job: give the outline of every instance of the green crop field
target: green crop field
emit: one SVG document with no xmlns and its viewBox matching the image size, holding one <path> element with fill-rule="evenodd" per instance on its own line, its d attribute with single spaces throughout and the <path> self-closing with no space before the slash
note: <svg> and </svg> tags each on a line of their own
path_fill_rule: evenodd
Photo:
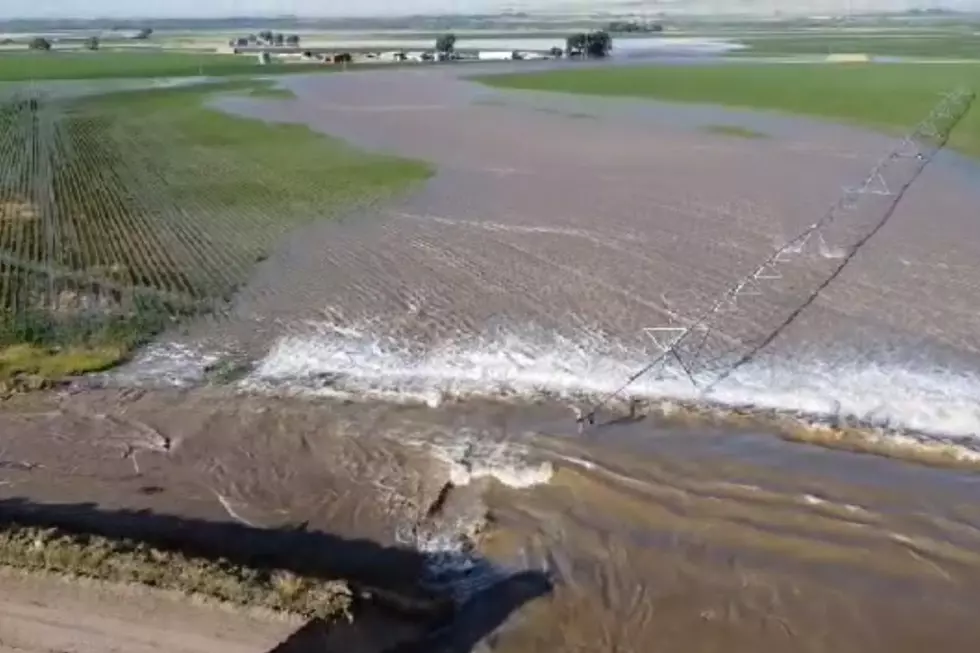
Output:
<svg viewBox="0 0 980 653">
<path fill-rule="evenodd" d="M 754 55 L 859 53 L 873 55 L 925 58 L 980 59 L 980 37 L 973 34 L 951 33 L 940 33 L 926 34 L 911 32 L 898 34 L 881 33 L 859 34 L 812 33 L 785 36 L 740 38 L 736 40 L 749 47 L 742 54 Z"/>
<path fill-rule="evenodd" d="M 230 116 L 203 106 L 216 91 L 247 93 L 255 89 L 254 81 L 204 87 L 116 93 L 82 100 L 60 101 L 24 96 L 0 103 L 0 156 L 6 164 L 0 172 L 0 381 L 20 376 L 46 376 L 45 371 L 74 372 L 106 366 L 183 315 L 213 310 L 227 300 L 283 235 L 303 222 L 333 217 L 346 209 L 385 197 L 429 176 L 429 168 L 421 163 L 364 153 L 301 126 L 274 124 Z"/>
<path fill-rule="evenodd" d="M 800 114 L 865 126 L 888 132 L 900 132 L 918 123 L 938 101 L 941 94 L 960 86 L 980 90 L 980 64 L 732 64 L 715 66 L 629 67 L 483 76 L 480 81 L 498 87 L 610 96 L 629 96 L 679 102 L 708 103 Z M 949 145 L 962 152 L 980 158 L 980 107 L 974 106 L 953 134 Z"/>
<path fill-rule="evenodd" d="M 311 67 L 296 65 L 275 65 L 261 66 L 255 57 L 246 56 L 156 51 L 106 51 L 92 52 L 16 52 L 0 53 L 0 81 L 63 80 L 128 78 L 247 75 L 310 71 Z M 314 70 L 329 70 L 329 67 L 320 66 Z"/>
</svg>

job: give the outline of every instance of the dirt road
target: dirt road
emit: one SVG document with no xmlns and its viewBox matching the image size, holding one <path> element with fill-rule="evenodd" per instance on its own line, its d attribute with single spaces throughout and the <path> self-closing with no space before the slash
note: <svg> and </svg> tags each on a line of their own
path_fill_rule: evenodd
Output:
<svg viewBox="0 0 980 653">
<path fill-rule="evenodd" d="M 50 653 L 56 651 L 78 653 L 154 653 L 158 652 L 187 653 L 265 653 L 301 624 L 275 615 L 248 614 L 141 587 L 107 585 L 34 575 L 29 576 L 6 570 L 0 573 L 3 590 L 0 600 L 0 653 Z"/>
</svg>

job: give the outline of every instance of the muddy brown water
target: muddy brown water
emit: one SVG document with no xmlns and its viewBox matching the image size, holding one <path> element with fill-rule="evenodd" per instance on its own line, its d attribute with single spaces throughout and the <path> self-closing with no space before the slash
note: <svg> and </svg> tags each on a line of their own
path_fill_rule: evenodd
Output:
<svg viewBox="0 0 980 653">
<path fill-rule="evenodd" d="M 243 522 L 259 528 L 306 527 L 346 538 L 427 549 L 455 568 L 460 600 L 473 611 L 496 574 L 533 570 L 547 573 L 555 585 L 543 596 L 512 607 L 507 621 L 476 650 L 703 651 L 919 651 L 929 645 L 970 652 L 979 633 L 974 614 L 980 587 L 980 484 L 975 474 L 934 469 L 783 442 L 769 434 L 626 420 L 579 434 L 565 407 L 464 403 L 439 408 L 256 397 L 214 388 L 145 392 L 109 390 L 21 398 L 8 403 L 0 417 L 4 443 L 0 501 L 7 509 L 15 499 L 66 513 L 92 510 L 178 516 L 214 522 Z M 447 479 L 455 482 L 449 496 L 437 498 Z M 464 539 L 476 549 L 453 547 Z"/>
<path fill-rule="evenodd" d="M 405 577 L 454 593 L 463 623 L 492 611 L 499 626 L 476 638 L 442 641 L 431 650 L 558 651 L 861 651 L 975 650 L 980 629 L 973 615 L 980 590 L 980 483 L 975 473 L 932 468 L 786 442 L 765 431 L 626 417 L 579 432 L 567 405 L 549 401 L 443 401 L 437 406 L 291 396 L 293 385 L 323 382 L 316 346 L 293 353 L 294 374 L 275 379 L 276 387 L 111 387 L 16 398 L 0 410 L 0 499 L 8 509 L 50 512 L 60 519 L 107 514 L 168 516 L 197 528 L 220 522 L 265 530 L 295 529 L 425 553 L 423 568 L 402 569 Z M 702 133 L 700 126 L 749 119 L 725 110 L 686 110 L 500 94 L 436 70 L 290 79 L 297 101 L 221 99 L 220 108 L 266 119 L 302 122 L 365 147 L 434 161 L 439 171 L 431 183 L 403 199 L 297 232 L 259 268 L 226 322 L 193 324 L 176 341 L 242 350 L 251 358 L 266 358 L 282 336 L 310 339 L 357 329 L 408 351 L 424 351 L 493 334 L 548 334 L 549 338 L 630 343 L 673 310 L 701 306 L 778 240 L 817 217 L 847 183 L 857 181 L 889 143 L 879 136 L 789 118 L 773 125 L 771 139 L 747 141 Z M 778 353 L 820 349 L 844 358 L 876 351 L 969 368 L 977 351 L 977 187 L 966 172 L 937 167 L 926 174 L 870 249 L 774 347 Z M 554 587 L 502 602 L 491 592 L 500 578 L 520 571 L 547 574 Z M 792 293 L 788 287 L 730 326 L 735 334 L 760 329 Z M 345 351 L 364 379 L 391 373 Z M 820 271 L 801 270 L 790 282 L 801 284 Z M 115 379 L 122 386 L 141 374 L 138 367 Z M 467 383 L 482 381 L 478 358 Z"/>
</svg>

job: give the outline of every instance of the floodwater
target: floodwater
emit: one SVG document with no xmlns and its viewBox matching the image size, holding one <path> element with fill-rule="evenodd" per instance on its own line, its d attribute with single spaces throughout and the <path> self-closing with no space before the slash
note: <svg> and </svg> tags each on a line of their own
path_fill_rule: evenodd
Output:
<svg viewBox="0 0 980 653">
<path fill-rule="evenodd" d="M 657 352 L 644 329 L 674 327 L 700 314 L 740 278 L 801 229 L 820 218 L 847 185 L 857 185 L 892 143 L 890 138 L 824 123 L 714 108 L 499 92 L 458 78 L 451 68 L 284 79 L 299 97 L 293 102 L 224 98 L 220 108 L 255 117 L 304 123 L 364 147 L 433 161 L 439 172 L 425 187 L 399 202 L 300 231 L 260 268 L 221 330 L 198 329 L 180 348 L 148 351 L 146 365 L 193 377 L 213 354 L 236 348 L 260 362 L 243 384 L 253 390 L 327 396 L 371 396 L 437 403 L 445 397 L 556 396 L 573 399 L 610 393 Z M 978 242 L 976 166 L 936 160 L 893 207 L 876 195 L 827 232 L 819 252 L 798 259 L 716 321 L 717 333 L 751 342 L 774 332 L 778 336 L 706 394 L 676 373 L 644 376 L 628 389 L 638 400 L 698 400 L 911 430 L 951 438 L 968 450 L 980 426 L 976 265 Z M 838 255 L 887 216 L 887 223 L 795 320 L 782 324 L 841 263 Z M 704 128 L 719 124 L 758 127 L 769 138 L 743 139 L 708 133 Z M 900 164 L 887 180 L 898 190 L 908 173 Z M 716 341 L 705 346 L 723 356 L 723 345 Z"/>
<path fill-rule="evenodd" d="M 806 120 L 765 118 L 726 110 L 499 93 L 459 79 L 444 68 L 288 79 L 297 101 L 223 98 L 219 107 L 239 114 L 307 124 L 365 147 L 433 161 L 439 173 L 411 196 L 298 232 L 262 264 L 225 321 L 204 321 L 166 338 L 97 388 L 18 398 L 0 416 L 5 448 L 0 496 L 60 505 L 62 510 L 144 510 L 276 529 L 296 526 L 415 548 L 428 555 L 424 582 L 454 593 L 462 622 L 499 610 L 501 628 L 481 639 L 432 650 L 553 651 L 861 651 L 973 651 L 980 627 L 973 615 L 980 590 L 980 484 L 975 472 L 980 428 L 977 321 L 978 191 L 970 167 L 935 165 L 920 178 L 866 250 L 756 357 L 705 391 L 671 370 L 643 377 L 622 393 L 638 406 L 609 405 L 594 425 L 579 429 L 573 416 L 618 387 L 656 352 L 642 330 L 700 310 L 784 238 L 817 219 L 847 183 L 857 183 L 890 143 L 884 137 Z M 822 255 L 787 266 L 771 288 L 737 308 L 719 329 L 733 339 L 759 337 L 779 326 L 836 259 Z M 744 416 L 774 413 L 793 418 L 796 428 L 817 422 L 864 427 L 864 448 L 906 459 L 935 448 L 962 468 L 942 468 L 786 441 L 773 422 Z M 490 599 L 494 585 L 514 571 L 546 576 L 547 589 L 513 602 Z M 889 208 L 872 202 L 842 231 L 827 233 L 827 248 L 847 242 Z M 705 132 L 704 127 L 741 121 L 766 129 L 769 139 L 740 139 Z"/>
<path fill-rule="evenodd" d="M 624 419 L 579 434 L 563 405 L 518 406 L 472 401 L 439 407 L 260 397 L 218 388 L 144 392 L 109 390 L 18 399 L 0 417 L 6 460 L 0 500 L 30 498 L 33 511 L 48 511 L 63 520 L 86 520 L 92 512 L 171 515 L 269 529 L 294 527 L 419 549 L 430 557 L 421 582 L 453 594 L 461 606 L 460 621 L 502 609 L 502 626 L 480 646 L 444 650 L 542 651 L 646 651 L 653 640 L 664 651 L 919 651 L 937 645 L 949 651 L 972 651 L 979 630 L 973 615 L 980 588 L 980 486 L 974 473 L 936 469 L 788 443 L 762 431 L 666 419 Z M 533 599 L 504 604 L 492 588 L 518 572 L 540 574 L 549 581 Z"/>
</svg>

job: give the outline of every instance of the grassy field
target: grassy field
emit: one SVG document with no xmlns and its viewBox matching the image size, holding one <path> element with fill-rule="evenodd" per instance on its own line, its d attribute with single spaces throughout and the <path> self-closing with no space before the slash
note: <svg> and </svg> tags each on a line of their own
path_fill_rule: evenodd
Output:
<svg viewBox="0 0 980 653">
<path fill-rule="evenodd" d="M 737 38 L 739 42 L 750 47 L 741 54 L 755 55 L 858 53 L 876 55 L 929 58 L 980 59 L 980 37 L 972 34 L 954 33 L 940 33 L 926 34 L 910 32 L 902 34 L 874 33 L 870 34 L 801 34 L 788 36 Z"/>
<path fill-rule="evenodd" d="M 297 125 L 280 125 L 234 117 L 203 106 L 216 93 L 269 93 L 254 82 L 230 82 L 216 88 L 193 87 L 117 93 L 81 100 L 64 101 L 14 98 L 0 106 L 0 153 L 6 164 L 0 172 L 0 386 L 18 379 L 33 387 L 41 380 L 108 366 L 159 331 L 183 317 L 222 306 L 286 232 L 309 220 L 330 218 L 357 205 L 383 199 L 430 175 L 427 165 L 361 152 Z"/>
<path fill-rule="evenodd" d="M 541 73 L 485 76 L 480 81 L 498 87 L 611 96 L 629 96 L 679 102 L 710 103 L 807 115 L 865 126 L 888 132 L 900 132 L 912 126 L 925 117 L 938 100 L 940 94 L 961 85 L 980 90 L 980 64 L 916 64 L 778 65 L 733 65 L 715 66 L 638 67 L 571 70 Z M 969 155 L 980 157 L 980 107 L 975 106 L 951 137 L 951 146 Z"/>
<path fill-rule="evenodd" d="M 96 52 L 14 52 L 0 53 L 0 81 L 61 80 L 163 77 L 257 75 L 331 70 L 329 66 L 316 66 L 277 64 L 261 66 L 253 56 L 156 51 L 136 51 L 116 52 L 107 50 Z"/>
</svg>

